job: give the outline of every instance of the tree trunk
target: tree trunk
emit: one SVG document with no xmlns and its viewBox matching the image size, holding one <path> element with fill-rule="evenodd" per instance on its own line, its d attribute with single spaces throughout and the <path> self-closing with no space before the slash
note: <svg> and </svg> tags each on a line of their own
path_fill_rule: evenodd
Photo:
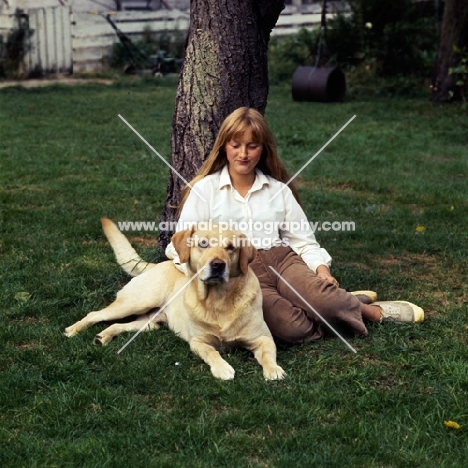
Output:
<svg viewBox="0 0 468 468">
<path fill-rule="evenodd" d="M 438 56 L 432 86 L 432 100 L 435 102 L 448 102 L 454 90 L 454 76 L 449 73 L 449 69 L 457 65 L 456 58 L 453 47 L 456 46 L 460 48 L 468 46 L 468 4 L 467 0 L 446 0 L 443 18 Z"/>
<path fill-rule="evenodd" d="M 172 165 L 177 172 L 171 171 L 166 194 L 166 204 L 161 217 L 162 221 L 171 222 L 176 220 L 176 208 L 180 199 L 180 190 L 185 184 L 178 173 L 188 182 L 194 177 L 203 162 L 208 156 L 222 122 L 227 115 L 237 108 L 243 106 L 253 107 L 264 113 L 266 107 L 268 92 L 268 70 L 267 55 L 270 33 L 284 7 L 284 0 L 191 0 L 191 23 L 186 45 L 184 63 L 179 80 L 172 126 Z M 172 233 L 164 230 L 159 237 L 160 246 L 164 247 L 169 241 Z"/>
</svg>

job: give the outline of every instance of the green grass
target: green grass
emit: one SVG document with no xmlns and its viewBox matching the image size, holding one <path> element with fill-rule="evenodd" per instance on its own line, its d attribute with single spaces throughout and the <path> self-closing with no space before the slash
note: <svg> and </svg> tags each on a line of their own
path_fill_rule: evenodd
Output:
<svg viewBox="0 0 468 468">
<path fill-rule="evenodd" d="M 358 352 L 354 355 L 336 337 L 303 346 L 279 347 L 278 360 L 289 375 L 283 382 L 264 382 L 261 370 L 249 353 L 240 349 L 225 356 L 237 371 L 234 382 L 215 381 L 206 365 L 190 352 L 187 345 L 166 330 L 141 335 L 120 354 L 116 353 L 131 336 L 121 336 L 104 348 L 94 346 L 91 339 L 102 327 L 98 325 L 69 340 L 61 331 L 88 312 L 107 305 L 128 278 L 117 267 L 99 226 L 101 215 L 118 220 L 157 220 L 164 203 L 168 170 L 116 116 L 120 113 L 168 159 L 175 84 L 162 81 L 157 85 L 129 81 L 110 86 L 98 85 L 0 90 L 0 254 L 1 258 L 0 397 L 0 465 L 7 467 L 126 467 L 130 466 L 251 467 L 460 467 L 466 464 L 468 417 L 467 258 L 468 206 L 468 124 L 457 107 L 434 107 L 425 96 L 408 99 L 370 98 L 366 101 L 350 98 L 343 104 L 293 103 L 287 87 L 272 88 L 266 116 L 277 136 L 279 151 L 293 174 L 354 114 L 357 118 L 297 178 L 307 215 L 314 221 L 354 221 L 354 232 L 317 231 L 317 237 L 334 258 L 334 273 L 346 289 L 373 288 L 382 299 L 411 299 L 425 307 L 427 320 L 419 325 L 372 325 L 368 339 L 350 341 Z M 132 241 L 148 260 L 155 257 L 154 233 L 130 233 Z M 460 431 L 444 427 L 444 419 L 460 423 Z"/>
</svg>

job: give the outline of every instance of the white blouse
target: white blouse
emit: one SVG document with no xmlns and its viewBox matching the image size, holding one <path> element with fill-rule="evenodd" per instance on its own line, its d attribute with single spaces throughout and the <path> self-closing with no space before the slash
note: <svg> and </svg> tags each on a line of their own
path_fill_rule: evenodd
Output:
<svg viewBox="0 0 468 468">
<path fill-rule="evenodd" d="M 319 265 L 331 266 L 331 258 L 327 251 L 319 246 L 304 212 L 288 186 L 256 169 L 256 180 L 244 198 L 233 188 L 227 165 L 221 170 L 205 177 L 194 185 L 183 207 L 177 226 L 176 231 L 189 228 L 191 224 L 202 222 L 217 224 L 223 223 L 224 227 L 238 230 L 245 234 L 257 249 L 267 249 L 280 245 L 289 246 L 302 258 L 314 273 Z M 166 256 L 173 261 L 180 270 L 185 272 L 184 265 L 181 265 L 176 251 L 171 242 L 166 249 Z"/>
</svg>

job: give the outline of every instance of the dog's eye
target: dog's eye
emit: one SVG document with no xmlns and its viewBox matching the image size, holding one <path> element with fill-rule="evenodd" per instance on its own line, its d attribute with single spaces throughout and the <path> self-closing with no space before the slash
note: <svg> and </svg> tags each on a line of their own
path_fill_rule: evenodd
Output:
<svg viewBox="0 0 468 468">
<path fill-rule="evenodd" d="M 201 248 L 207 248 L 209 245 L 208 239 L 204 238 L 201 238 L 198 242 L 198 246 Z"/>
<path fill-rule="evenodd" d="M 226 246 L 226 250 L 231 251 L 231 252 L 235 250 L 235 246 L 233 244 L 229 244 Z"/>
</svg>

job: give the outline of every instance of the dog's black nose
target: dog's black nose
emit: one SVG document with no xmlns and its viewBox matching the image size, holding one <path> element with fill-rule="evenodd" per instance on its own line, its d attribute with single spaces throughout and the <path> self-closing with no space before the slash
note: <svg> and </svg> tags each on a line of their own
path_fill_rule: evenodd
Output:
<svg viewBox="0 0 468 468">
<path fill-rule="evenodd" d="M 215 259 L 210 262 L 211 271 L 214 273 L 220 273 L 224 272 L 226 265 L 226 264 L 223 260 L 219 259 Z"/>
<path fill-rule="evenodd" d="M 227 281 L 226 274 L 227 267 L 226 262 L 220 259 L 216 258 L 209 262 L 209 273 L 207 277 L 203 281 L 207 284 L 225 283 Z"/>
</svg>

